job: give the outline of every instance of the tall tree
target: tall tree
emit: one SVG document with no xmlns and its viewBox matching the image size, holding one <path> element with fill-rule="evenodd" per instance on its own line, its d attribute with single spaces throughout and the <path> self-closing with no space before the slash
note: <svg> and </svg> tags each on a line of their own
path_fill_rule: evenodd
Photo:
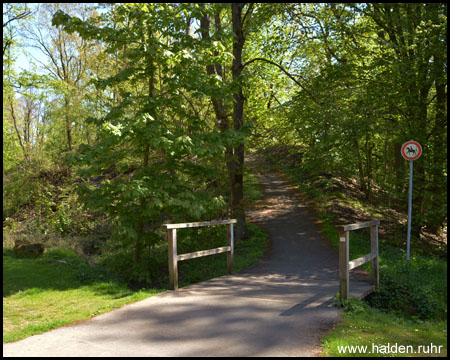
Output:
<svg viewBox="0 0 450 360">
<path fill-rule="evenodd" d="M 64 9 L 67 13 L 78 14 L 86 19 L 93 14 L 93 9 L 86 5 L 62 4 L 41 4 L 37 20 L 25 28 L 24 35 L 30 41 L 30 45 L 40 50 L 46 61 L 35 59 L 57 82 L 53 82 L 56 92 L 62 96 L 61 113 L 64 120 L 66 151 L 71 151 L 74 145 L 74 127 L 79 129 L 81 125 L 78 119 L 77 109 L 81 108 L 80 103 L 87 84 L 87 77 L 93 57 L 93 44 L 81 38 L 75 34 L 68 34 L 59 27 L 52 27 L 50 21 L 52 15 L 60 9 Z"/>
<path fill-rule="evenodd" d="M 87 167 L 81 174 L 87 177 L 111 173 L 116 176 L 103 180 L 99 186 L 85 185 L 79 188 L 88 206 L 101 210 L 121 226 L 116 228 L 114 237 L 124 248 L 132 250 L 134 261 L 131 271 L 134 279 L 141 280 L 150 275 L 144 268 L 149 258 L 142 255 L 161 240 L 159 232 L 162 222 L 169 221 L 196 219 L 209 213 L 214 215 L 223 205 L 222 199 L 209 193 L 205 179 L 211 174 L 210 162 L 223 156 L 220 138 L 215 130 L 211 131 L 202 121 L 200 111 L 193 111 L 193 101 L 188 108 L 184 98 L 178 94 L 207 93 L 213 91 L 210 81 L 198 64 L 203 54 L 196 50 L 197 43 L 186 30 L 186 17 L 201 16 L 195 9 L 195 5 L 179 4 L 168 6 L 156 4 L 125 4 L 113 6 L 104 25 L 98 27 L 61 12 L 55 14 L 53 22 L 69 32 L 77 31 L 83 38 L 104 41 L 108 53 L 121 52 L 123 62 L 113 75 L 97 80 L 97 88 L 107 92 L 113 90 L 118 94 L 117 101 L 111 104 L 106 115 L 88 120 L 97 126 L 98 138 L 95 144 L 82 146 L 74 158 L 74 162 Z"/>
<path fill-rule="evenodd" d="M 243 94 L 244 81 L 241 75 L 243 69 L 242 58 L 245 42 L 244 29 L 243 27 L 246 16 L 248 21 L 253 8 L 253 4 L 248 5 L 245 15 L 241 13 L 246 4 L 242 3 L 232 3 L 229 9 L 218 7 L 213 8 L 213 13 L 216 37 L 218 42 L 222 43 L 222 32 L 221 15 L 220 10 L 228 11 L 231 21 L 232 49 L 233 59 L 228 69 L 217 63 L 214 65 L 210 63 L 206 67 L 206 71 L 209 76 L 217 76 L 222 82 L 225 81 L 225 72 L 231 71 L 231 82 L 230 87 L 232 90 L 233 101 L 232 108 L 232 127 L 229 119 L 230 109 L 228 109 L 223 99 L 217 96 L 212 96 L 211 100 L 213 104 L 218 125 L 222 133 L 227 132 L 231 127 L 237 133 L 241 133 L 244 125 L 244 106 L 245 98 Z M 226 147 L 226 161 L 230 185 L 230 203 L 232 216 L 237 219 L 236 234 L 236 239 L 244 238 L 248 236 L 245 220 L 243 184 L 244 162 L 244 142 L 243 139 L 234 145 L 230 145 Z M 200 23 L 201 27 L 202 39 L 210 40 L 210 15 L 205 10 Z M 219 55 L 217 49 L 214 53 L 215 58 Z M 212 57 L 211 62 L 216 61 Z"/>
<path fill-rule="evenodd" d="M 17 45 L 19 44 L 18 35 L 18 30 L 22 22 L 28 21 L 32 12 L 26 4 L 8 3 L 3 3 L 3 47 L 2 51 L 3 59 L 3 108 L 6 110 L 3 114 L 3 128 L 4 154 L 8 164 L 6 167 L 15 162 L 14 156 L 8 156 L 13 154 L 17 139 L 23 152 L 24 158 L 27 162 L 29 159 L 29 153 L 25 147 L 20 133 L 17 116 L 18 111 L 14 88 L 17 76 L 14 66 L 17 54 Z"/>
</svg>

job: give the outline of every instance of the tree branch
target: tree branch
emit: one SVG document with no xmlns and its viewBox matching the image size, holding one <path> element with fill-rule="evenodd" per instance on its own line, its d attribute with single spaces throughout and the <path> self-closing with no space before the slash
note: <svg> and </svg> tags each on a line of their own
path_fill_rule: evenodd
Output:
<svg viewBox="0 0 450 360">
<path fill-rule="evenodd" d="M 25 10 L 24 12 L 15 16 L 3 23 L 3 27 L 5 27 L 11 22 L 15 20 L 19 20 L 24 18 L 31 14 L 32 13 L 31 10 Z"/>
<path fill-rule="evenodd" d="M 242 23 L 241 21 L 242 27 L 244 27 L 245 21 L 248 14 L 251 13 L 252 9 L 255 4 L 256 3 L 250 3 L 248 8 L 242 19 Z"/>
<path fill-rule="evenodd" d="M 255 58 L 253 59 L 248 61 L 241 66 L 241 70 L 242 70 L 248 65 L 254 62 L 259 61 L 263 61 L 273 65 L 277 67 L 285 73 L 292 81 L 302 88 L 315 103 L 319 105 L 324 105 L 327 103 L 318 101 L 312 93 L 301 83 L 296 79 L 286 70 L 280 65 L 270 60 L 263 58 Z M 330 105 L 332 104 L 327 104 Z"/>
</svg>

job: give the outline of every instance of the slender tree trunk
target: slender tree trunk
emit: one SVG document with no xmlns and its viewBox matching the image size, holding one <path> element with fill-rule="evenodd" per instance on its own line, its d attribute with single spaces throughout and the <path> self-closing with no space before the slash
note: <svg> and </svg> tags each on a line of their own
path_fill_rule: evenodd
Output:
<svg viewBox="0 0 450 360">
<path fill-rule="evenodd" d="M 229 128 L 228 116 L 223 102 L 223 99 L 212 96 L 211 99 L 216 117 L 217 124 L 222 134 L 226 132 Z M 228 173 L 230 184 L 232 184 L 234 180 L 234 152 L 232 146 L 226 146 L 225 151 L 225 161 Z M 203 39 L 209 39 L 210 21 L 206 13 L 201 20 L 201 30 Z M 216 73 L 223 77 L 225 72 L 218 63 L 215 68 L 214 65 L 211 64 L 206 66 L 206 71 L 208 75 L 212 75 Z M 218 13 L 215 17 L 216 19 L 216 27 L 220 27 L 220 21 Z M 232 190 L 232 185 L 230 185 L 230 198 L 233 198 Z"/>
<path fill-rule="evenodd" d="M 66 130 L 68 147 L 68 151 L 72 151 L 72 126 L 68 112 L 69 108 L 69 101 L 66 94 L 65 99 L 65 116 Z"/>
<path fill-rule="evenodd" d="M 239 131 L 243 125 L 243 112 L 245 99 L 242 90 L 242 81 L 241 76 L 242 68 L 242 53 L 245 41 L 242 25 L 242 11 L 244 4 L 240 3 L 232 3 L 232 29 L 235 36 L 233 39 L 233 50 L 232 77 L 233 81 L 238 83 L 237 89 L 234 95 L 233 120 L 233 126 L 235 131 Z M 244 159 L 244 144 L 240 144 L 234 147 L 234 170 L 232 186 L 232 199 L 231 203 L 233 216 L 237 218 L 236 235 L 237 240 L 248 237 L 248 231 L 245 220 L 245 211 L 243 201 L 243 181 Z"/>
<path fill-rule="evenodd" d="M 401 194 L 403 194 L 405 189 L 405 179 L 404 175 L 405 169 L 405 161 L 401 155 L 401 149 L 402 143 L 398 142 L 395 142 L 393 147 L 394 153 L 394 158 L 395 180 L 395 188 L 396 198 L 399 199 Z"/>
<path fill-rule="evenodd" d="M 358 135 L 354 134 L 354 140 L 353 142 L 356 150 L 357 156 L 357 164 L 359 176 L 360 188 L 365 194 L 367 193 L 367 189 L 365 179 L 363 166 L 363 162 L 361 156 L 361 152 L 359 146 L 359 142 L 356 136 Z"/>
<path fill-rule="evenodd" d="M 373 153 L 374 145 L 375 144 L 370 141 L 370 134 L 366 133 L 366 157 L 367 157 L 366 161 L 367 165 L 366 164 L 367 182 L 367 188 L 366 197 L 369 202 L 372 200 L 372 192 L 373 170 Z"/>
<path fill-rule="evenodd" d="M 443 198 L 446 193 L 446 177 L 444 177 L 446 160 L 446 146 L 447 146 L 445 133 L 446 125 L 446 105 L 447 101 L 446 94 L 446 83 L 443 77 L 438 77 L 435 82 L 436 95 L 435 118 L 435 123 L 432 132 L 432 148 L 433 154 L 432 161 L 433 165 L 431 169 L 431 189 L 430 187 L 431 197 L 429 200 L 431 203 L 430 207 L 435 214 L 428 223 L 429 230 L 437 234 L 447 214 L 445 204 L 447 199 Z M 435 54 L 435 62 L 437 70 L 436 73 L 441 74 L 444 72 L 443 67 L 443 60 L 441 54 Z"/>
<path fill-rule="evenodd" d="M 134 257 L 137 264 L 141 259 L 141 254 L 144 244 L 144 232 L 145 220 L 143 215 L 141 215 L 138 220 L 137 229 L 137 237 Z M 148 98 L 150 99 L 154 98 L 155 80 L 155 70 L 152 58 L 150 54 L 150 49 L 148 49 L 147 66 L 147 70 L 149 74 L 148 85 Z M 146 169 L 149 165 L 150 146 L 146 143 L 143 150 L 142 167 Z M 146 200 L 142 197 L 139 202 L 141 210 L 140 213 L 142 214 L 146 205 Z M 148 34 L 149 48 L 150 46 L 150 40 L 152 36 L 150 25 L 148 30 Z M 156 113 L 152 115 L 156 120 Z M 146 125 L 147 127 L 150 125 L 147 121 Z"/>
<path fill-rule="evenodd" d="M 24 157 L 24 158 L 28 163 L 30 160 L 29 155 L 23 144 L 21 135 L 17 126 L 17 120 L 15 115 L 14 106 L 12 99 L 11 97 L 10 99 L 10 103 L 11 115 L 13 119 L 13 122 L 16 133 L 18 137 L 19 143 L 23 151 Z"/>
</svg>

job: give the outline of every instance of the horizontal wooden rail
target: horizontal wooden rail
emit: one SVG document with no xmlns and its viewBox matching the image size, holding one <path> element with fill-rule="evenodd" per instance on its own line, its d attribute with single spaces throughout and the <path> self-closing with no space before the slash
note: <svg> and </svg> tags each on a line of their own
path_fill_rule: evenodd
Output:
<svg viewBox="0 0 450 360">
<path fill-rule="evenodd" d="M 338 226 L 337 229 L 339 232 L 339 268 L 340 290 L 340 297 L 347 300 L 349 296 L 349 271 L 369 261 L 372 261 L 372 280 L 374 287 L 379 287 L 379 263 L 378 240 L 378 226 L 380 222 L 378 219 L 365 222 L 357 223 Z M 349 231 L 361 229 L 370 227 L 371 252 L 359 258 L 349 261 Z"/>
<path fill-rule="evenodd" d="M 349 270 L 351 270 L 373 259 L 376 255 L 375 256 L 371 253 L 367 254 L 366 255 L 351 261 L 349 261 Z"/>
<path fill-rule="evenodd" d="M 370 221 L 350 224 L 339 226 L 337 228 L 338 231 L 348 231 L 361 229 L 381 224 L 379 220 L 372 220 Z"/>
<path fill-rule="evenodd" d="M 237 220 L 235 219 L 231 219 L 227 220 L 219 220 L 203 222 L 182 223 L 172 224 L 166 224 L 162 225 L 169 229 L 188 228 L 210 226 L 228 224 L 233 224 L 237 222 Z"/>
<path fill-rule="evenodd" d="M 223 247 L 207 250 L 200 251 L 178 255 L 177 258 L 178 261 L 186 260 L 211 255 L 232 251 L 230 246 L 226 246 L 224 247 Z"/>
<path fill-rule="evenodd" d="M 234 237 L 233 224 L 237 222 L 236 218 L 228 220 L 219 220 L 204 222 L 183 223 L 173 224 L 164 224 L 168 232 L 168 253 L 169 275 L 169 285 L 171 289 L 176 290 L 178 289 L 178 261 L 180 261 L 227 252 L 227 270 L 230 275 L 233 271 L 234 255 Z M 176 239 L 177 229 L 186 228 L 210 226 L 214 226 L 215 225 L 227 225 L 227 246 L 178 255 L 177 252 L 177 237 Z"/>
</svg>

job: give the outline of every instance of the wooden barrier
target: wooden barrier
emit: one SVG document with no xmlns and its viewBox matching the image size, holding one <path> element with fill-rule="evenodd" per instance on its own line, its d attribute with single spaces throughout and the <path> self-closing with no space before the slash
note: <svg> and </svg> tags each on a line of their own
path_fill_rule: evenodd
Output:
<svg viewBox="0 0 450 360">
<path fill-rule="evenodd" d="M 337 227 L 339 234 L 339 270 L 340 292 L 341 299 L 349 299 L 349 271 L 369 261 L 372 261 L 372 282 L 375 288 L 379 286 L 379 263 L 378 240 L 378 226 L 380 223 L 379 219 L 365 222 L 345 225 Z M 359 258 L 349 261 L 349 231 L 366 228 L 370 227 L 371 252 Z"/>
<path fill-rule="evenodd" d="M 229 220 L 220 220 L 204 222 L 183 223 L 171 224 L 164 224 L 168 232 L 168 253 L 169 275 L 169 287 L 174 290 L 178 290 L 178 261 L 227 252 L 227 270 L 229 274 L 233 274 L 234 250 L 234 238 L 233 225 L 238 220 L 234 219 Z M 177 246 L 176 229 L 196 227 L 212 226 L 214 225 L 227 225 L 227 246 L 223 247 L 177 255 Z"/>
</svg>

